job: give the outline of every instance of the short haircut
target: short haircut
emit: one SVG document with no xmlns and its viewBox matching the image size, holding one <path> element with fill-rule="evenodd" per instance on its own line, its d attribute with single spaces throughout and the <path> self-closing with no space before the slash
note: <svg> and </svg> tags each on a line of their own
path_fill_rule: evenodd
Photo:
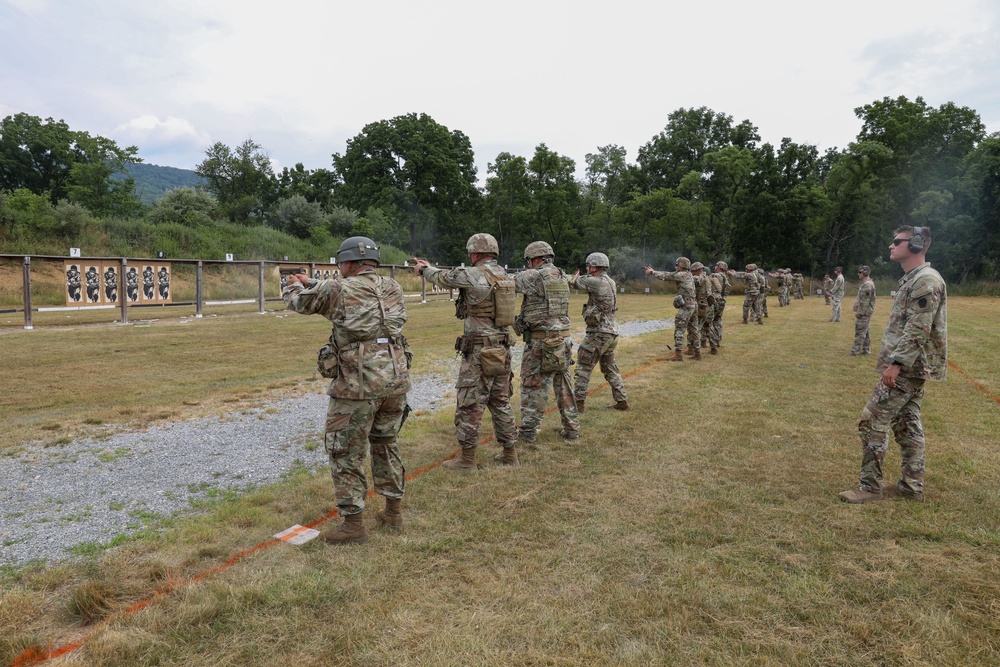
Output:
<svg viewBox="0 0 1000 667">
<path fill-rule="evenodd" d="M 919 226 L 920 232 L 920 236 L 925 240 L 925 244 L 932 240 L 931 232 L 931 228 L 926 226 Z M 914 234 L 914 226 L 907 225 L 903 225 L 898 227 L 894 230 L 894 234 L 903 233 L 909 233 L 912 237 Z"/>
</svg>

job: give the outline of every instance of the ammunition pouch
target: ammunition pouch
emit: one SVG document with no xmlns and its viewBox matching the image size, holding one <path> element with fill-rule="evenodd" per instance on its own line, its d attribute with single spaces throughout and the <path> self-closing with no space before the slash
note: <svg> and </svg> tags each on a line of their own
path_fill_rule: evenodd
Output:
<svg viewBox="0 0 1000 667">
<path fill-rule="evenodd" d="M 570 359 L 569 338 L 560 335 L 543 338 L 542 345 L 541 372 L 546 373 L 559 372 L 568 368 Z"/>
<path fill-rule="evenodd" d="M 330 379 L 337 379 L 339 368 L 339 355 L 338 350 L 334 347 L 331 335 L 331 341 L 318 350 L 317 359 L 317 370 L 322 377 Z"/>
</svg>

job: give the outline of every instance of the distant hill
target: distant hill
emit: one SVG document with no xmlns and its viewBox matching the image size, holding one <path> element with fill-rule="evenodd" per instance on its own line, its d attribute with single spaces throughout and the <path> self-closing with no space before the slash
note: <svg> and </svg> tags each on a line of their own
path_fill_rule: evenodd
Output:
<svg viewBox="0 0 1000 667">
<path fill-rule="evenodd" d="M 141 202 L 148 205 L 165 195 L 167 191 L 181 187 L 197 187 L 205 184 L 205 180 L 192 170 L 141 163 L 128 165 L 128 171 L 135 180 L 135 192 Z M 124 177 L 120 174 L 115 174 L 119 179 Z"/>
</svg>

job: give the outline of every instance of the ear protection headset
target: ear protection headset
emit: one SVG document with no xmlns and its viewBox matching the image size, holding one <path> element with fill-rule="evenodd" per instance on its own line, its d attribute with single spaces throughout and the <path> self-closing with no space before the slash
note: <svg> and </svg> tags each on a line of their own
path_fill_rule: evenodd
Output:
<svg viewBox="0 0 1000 667">
<path fill-rule="evenodd" d="M 922 228 L 917 226 L 912 228 L 912 233 L 911 237 L 908 241 L 908 247 L 911 252 L 918 253 L 924 248 L 925 242 L 922 233 Z"/>
</svg>

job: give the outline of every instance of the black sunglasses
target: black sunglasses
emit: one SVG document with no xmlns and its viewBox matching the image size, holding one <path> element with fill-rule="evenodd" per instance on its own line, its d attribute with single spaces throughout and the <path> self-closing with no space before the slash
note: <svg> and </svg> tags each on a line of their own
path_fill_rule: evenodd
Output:
<svg viewBox="0 0 1000 667">
<path fill-rule="evenodd" d="M 911 239 L 905 238 L 894 238 L 892 242 L 890 243 L 894 246 L 898 246 L 903 243 L 908 241 Z"/>
</svg>

